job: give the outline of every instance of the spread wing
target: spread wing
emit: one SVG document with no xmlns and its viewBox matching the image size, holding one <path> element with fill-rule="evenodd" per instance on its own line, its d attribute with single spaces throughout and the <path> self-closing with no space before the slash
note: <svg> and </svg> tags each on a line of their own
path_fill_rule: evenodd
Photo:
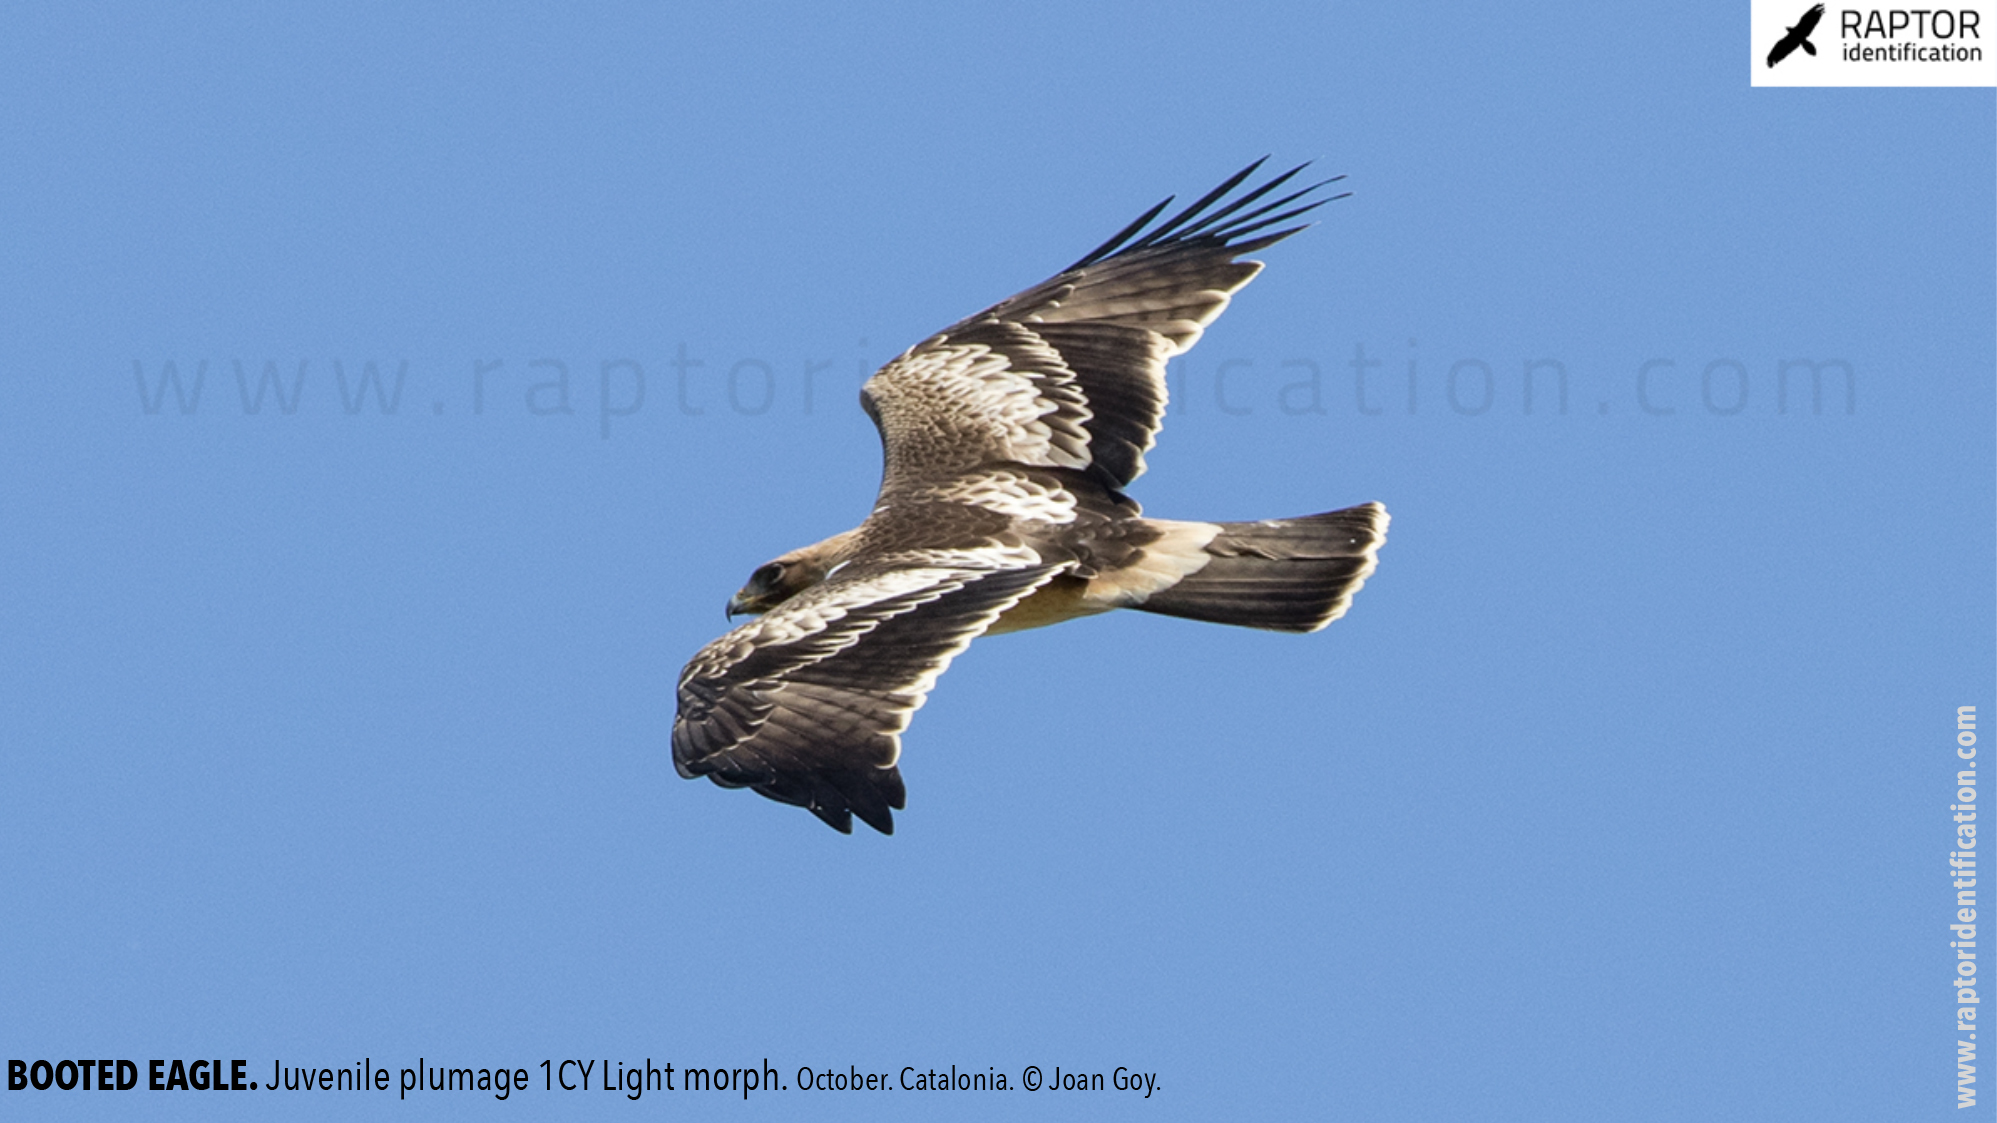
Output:
<svg viewBox="0 0 1997 1123">
<path fill-rule="evenodd" d="M 750 787 L 767 797 L 806 808 L 837 830 L 850 833 L 852 815 L 883 833 L 893 833 L 891 809 L 904 807 L 904 789 L 897 767 L 901 733 L 951 659 L 1007 609 L 1067 567 L 1067 563 L 1046 564 L 1029 548 L 994 546 L 960 550 L 912 550 L 858 559 L 826 580 L 708 645 L 685 667 L 678 686 L 679 710 L 672 736 L 675 763 L 682 777 L 706 775 L 724 787 Z"/>
<path fill-rule="evenodd" d="M 1231 199 L 1229 195 L 1261 165 L 1257 161 L 1175 216 L 1153 226 L 1169 198 L 1063 272 L 927 339 L 881 369 L 864 386 L 861 400 L 881 432 L 886 463 L 882 493 L 993 462 L 1085 470 L 1109 487 L 1122 488 L 1144 471 L 1143 454 L 1154 445 L 1166 402 L 1166 362 L 1189 348 L 1261 266 L 1238 258 L 1286 238 L 1302 225 L 1269 231 L 1329 200 L 1298 203 L 1324 182 L 1261 202 L 1303 169 L 1295 168 Z"/>
<path fill-rule="evenodd" d="M 1766 61 L 1768 67 L 1773 67 L 1801 46 L 1814 55 L 1815 51 L 1807 41 L 1824 14 L 1824 5 L 1818 4 L 1809 9 L 1799 20 L 1798 24 L 1790 28 L 1771 50 Z"/>
</svg>

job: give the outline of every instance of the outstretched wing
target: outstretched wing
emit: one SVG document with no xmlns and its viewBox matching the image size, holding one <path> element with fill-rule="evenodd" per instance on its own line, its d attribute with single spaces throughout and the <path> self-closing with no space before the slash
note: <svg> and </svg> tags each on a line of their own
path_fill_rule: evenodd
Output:
<svg viewBox="0 0 1997 1123">
<path fill-rule="evenodd" d="M 1330 200 L 1299 202 L 1332 179 L 1262 202 L 1304 168 L 1299 166 L 1233 198 L 1228 197 L 1261 165 L 1257 161 L 1184 210 L 1154 226 L 1169 198 L 1057 276 L 938 333 L 883 367 L 864 386 L 861 401 L 881 431 L 886 463 L 882 493 L 993 462 L 1086 470 L 1110 487 L 1121 488 L 1140 474 L 1162 420 L 1166 400 L 1165 363 L 1191 345 L 1262 266 L 1239 258 L 1294 234 L 1302 225 L 1269 230 Z"/>
<path fill-rule="evenodd" d="M 705 647 L 684 669 L 678 688 L 678 713 L 672 736 L 675 764 L 682 777 L 708 776 L 723 787 L 749 787 L 770 798 L 806 808 L 837 830 L 849 832 L 854 814 L 881 833 L 893 833 L 891 810 L 904 806 L 904 789 L 897 767 L 901 734 L 950 660 L 1006 610 L 1069 564 L 1046 564 L 1028 547 L 991 547 L 953 550 L 914 550 L 868 557 Z"/>
<path fill-rule="evenodd" d="M 1812 55 L 1816 53 L 1815 48 L 1807 41 L 1824 14 L 1824 4 L 1817 4 L 1804 13 L 1795 26 L 1789 28 L 1784 36 L 1774 45 L 1766 59 L 1767 67 L 1773 67 L 1800 47 Z"/>
</svg>

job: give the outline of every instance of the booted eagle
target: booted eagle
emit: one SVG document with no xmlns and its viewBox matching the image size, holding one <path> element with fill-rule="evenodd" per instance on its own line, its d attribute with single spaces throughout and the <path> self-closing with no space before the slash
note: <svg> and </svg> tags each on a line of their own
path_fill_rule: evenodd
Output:
<svg viewBox="0 0 1997 1123">
<path fill-rule="evenodd" d="M 1269 200 L 1301 167 L 1235 195 L 1260 160 L 1179 213 L 1154 225 L 1170 197 L 1052 279 L 945 329 L 885 365 L 862 387 L 861 402 L 882 436 L 885 466 L 877 503 L 861 526 L 768 561 L 729 602 L 727 612 L 759 615 L 700 650 L 681 674 L 672 743 L 677 772 L 805 808 L 840 832 L 851 833 L 853 816 L 887 834 L 906 796 L 898 766 L 902 733 L 951 659 L 979 635 L 1031 628 L 1120 608 L 1282 631 L 1312 632 L 1341 616 L 1373 568 L 1389 519 L 1377 502 L 1300 518 L 1241 523 L 1148 519 L 1122 490 L 1141 473 L 1164 416 L 1167 360 L 1188 350 L 1262 264 L 1240 259 L 1304 228 L 1282 225 L 1329 200 L 1303 201 L 1333 179 Z"/>
</svg>

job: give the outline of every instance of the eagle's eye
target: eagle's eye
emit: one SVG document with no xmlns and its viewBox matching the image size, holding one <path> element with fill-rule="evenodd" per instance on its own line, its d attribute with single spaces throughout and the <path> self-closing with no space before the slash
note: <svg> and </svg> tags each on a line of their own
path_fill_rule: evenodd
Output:
<svg viewBox="0 0 1997 1123">
<path fill-rule="evenodd" d="M 762 566 L 753 573 L 751 579 L 751 585 L 765 589 L 773 589 L 780 585 L 783 578 L 784 568 L 782 564 L 773 562 Z"/>
</svg>

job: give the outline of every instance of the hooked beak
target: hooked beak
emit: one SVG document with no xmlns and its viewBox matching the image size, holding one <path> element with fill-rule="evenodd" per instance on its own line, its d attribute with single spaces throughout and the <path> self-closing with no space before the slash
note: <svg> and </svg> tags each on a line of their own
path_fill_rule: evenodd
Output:
<svg viewBox="0 0 1997 1123">
<path fill-rule="evenodd" d="M 726 607 L 726 614 L 731 621 L 736 614 L 754 615 L 767 612 L 785 599 L 786 593 L 779 585 L 778 579 L 769 572 L 777 567 L 773 564 L 759 569 L 743 587 L 733 594 Z"/>
</svg>

